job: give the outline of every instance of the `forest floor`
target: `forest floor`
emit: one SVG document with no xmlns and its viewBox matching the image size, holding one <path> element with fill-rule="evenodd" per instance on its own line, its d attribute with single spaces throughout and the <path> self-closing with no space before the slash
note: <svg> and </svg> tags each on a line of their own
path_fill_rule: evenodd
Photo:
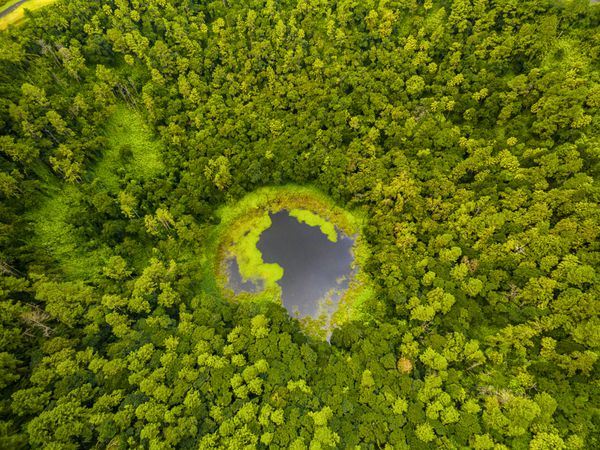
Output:
<svg viewBox="0 0 600 450">
<path fill-rule="evenodd" d="M 25 10 L 29 10 L 34 11 L 55 2 L 57 0 L 20 0 L 14 3 L 10 2 L 7 3 L 8 7 L 5 7 L 0 13 L 0 30 L 4 30 L 10 25 L 16 25 L 26 20 L 25 14 Z"/>
<path fill-rule="evenodd" d="M 77 231 L 71 222 L 71 218 L 84 195 L 77 185 L 60 181 L 44 166 L 37 169 L 44 184 L 45 198 L 38 209 L 30 211 L 27 218 L 33 225 L 34 233 L 31 244 L 38 248 L 45 248 L 50 256 L 58 261 L 66 277 L 70 279 L 92 278 L 99 273 L 109 254 L 109 248 L 97 248 L 91 252 L 82 247 Z M 125 106 L 119 106 L 107 123 L 108 145 L 103 156 L 90 170 L 89 179 L 98 179 L 113 195 L 119 192 L 120 171 L 127 171 L 137 178 L 147 179 L 164 169 L 161 158 L 159 141 L 150 139 L 152 132 L 140 113 Z M 125 164 L 119 159 L 123 146 L 130 148 L 132 153 L 130 160 Z"/>
</svg>

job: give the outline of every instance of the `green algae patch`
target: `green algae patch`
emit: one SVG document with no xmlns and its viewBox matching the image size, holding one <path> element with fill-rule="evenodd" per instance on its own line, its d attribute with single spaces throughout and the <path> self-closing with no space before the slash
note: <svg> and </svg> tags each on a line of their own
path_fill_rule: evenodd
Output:
<svg viewBox="0 0 600 450">
<path fill-rule="evenodd" d="M 243 226 L 233 227 L 231 237 L 231 244 L 230 253 L 237 258 L 238 268 L 243 281 L 252 280 L 256 281 L 261 280 L 265 282 L 265 287 L 270 288 L 274 287 L 276 282 L 283 277 L 283 268 L 277 264 L 265 263 L 260 252 L 257 247 L 258 242 L 263 231 L 271 226 L 271 219 L 266 212 L 261 215 L 254 216 L 244 222 Z"/>
<path fill-rule="evenodd" d="M 320 216 L 310 211 L 303 209 L 293 209 L 289 211 L 290 216 L 294 217 L 300 222 L 307 224 L 308 226 L 319 227 L 322 233 L 332 242 L 337 242 L 337 233 L 334 224 L 326 220 Z"/>
<path fill-rule="evenodd" d="M 347 289 L 343 291 L 331 291 L 319 301 L 317 315 L 301 317 L 290 310 L 290 315 L 298 319 L 307 333 L 324 339 L 330 335 L 333 328 L 351 320 L 366 320 L 366 304 L 374 299 L 370 281 L 361 268 L 368 252 L 365 242 L 360 233 L 365 221 L 361 213 L 344 209 L 334 203 L 333 200 L 314 187 L 288 185 L 279 187 L 263 187 L 245 196 L 236 202 L 224 205 L 217 212 L 219 221 L 212 233 L 209 242 L 211 261 L 207 261 L 218 289 L 226 298 L 238 302 L 252 301 L 258 303 L 269 301 L 282 305 L 282 290 L 278 283 L 284 275 L 284 269 L 278 264 L 266 263 L 257 245 L 263 232 L 273 224 L 269 215 L 285 210 L 298 221 L 312 227 L 318 227 L 330 242 L 338 242 L 338 231 L 354 239 L 352 270 Z M 252 281 L 257 288 L 254 292 L 241 291 L 236 293 L 230 283 L 232 260 L 236 261 L 242 282 Z M 337 303 L 332 300 L 334 295 L 339 295 Z"/>
</svg>

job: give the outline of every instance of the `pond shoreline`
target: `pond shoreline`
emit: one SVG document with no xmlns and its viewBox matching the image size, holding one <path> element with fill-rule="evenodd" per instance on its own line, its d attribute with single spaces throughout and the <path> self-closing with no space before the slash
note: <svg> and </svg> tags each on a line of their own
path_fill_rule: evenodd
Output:
<svg viewBox="0 0 600 450">
<path fill-rule="evenodd" d="M 216 286 L 226 300 L 238 302 L 276 302 L 283 306 L 282 299 L 282 291 L 277 281 L 283 277 L 283 273 L 270 268 L 270 264 L 262 261 L 262 254 L 256 247 L 260 234 L 272 224 L 269 215 L 285 210 L 305 210 L 314 215 L 319 216 L 322 220 L 311 225 L 321 228 L 327 222 L 334 225 L 343 235 L 355 237 L 352 247 L 353 262 L 351 268 L 352 277 L 348 281 L 348 287 L 340 297 L 337 309 L 329 318 L 323 317 L 316 319 L 307 316 L 299 319 L 305 331 L 309 334 L 326 339 L 333 328 L 350 320 L 359 320 L 363 315 L 361 304 L 372 297 L 369 279 L 360 268 L 364 257 L 368 252 L 363 248 L 366 244 L 359 234 L 365 220 L 360 213 L 343 209 L 320 191 L 311 187 L 289 186 L 262 188 L 246 196 L 235 203 L 226 205 L 219 210 L 218 215 L 221 220 L 214 230 L 212 237 L 213 252 L 212 275 L 216 282 Z M 264 280 L 264 290 L 257 293 L 242 292 L 237 294 L 228 286 L 229 280 L 228 274 L 232 257 L 237 257 L 236 251 L 249 252 L 253 254 L 244 254 L 239 262 L 241 277 L 248 279 L 253 272 L 268 274 Z M 257 267 L 243 266 L 251 260 Z M 249 241 L 240 245 L 238 241 L 249 237 Z M 290 317 L 294 317 L 293 313 L 288 310 Z"/>
</svg>

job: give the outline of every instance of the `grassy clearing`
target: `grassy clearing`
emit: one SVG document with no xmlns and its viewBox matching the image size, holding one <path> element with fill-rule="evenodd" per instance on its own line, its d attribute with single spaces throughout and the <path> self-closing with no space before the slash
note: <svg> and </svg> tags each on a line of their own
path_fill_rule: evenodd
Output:
<svg viewBox="0 0 600 450">
<path fill-rule="evenodd" d="M 332 313 L 325 303 L 321 316 L 316 319 L 305 317 L 301 321 L 305 330 L 313 336 L 326 337 L 331 328 L 351 320 L 363 320 L 366 316 L 367 302 L 373 299 L 373 291 L 367 276 L 360 269 L 368 252 L 359 233 L 365 220 L 360 213 L 348 211 L 337 206 L 331 199 L 315 188 L 295 185 L 262 188 L 246 196 L 234 204 L 224 206 L 218 212 L 221 222 L 215 228 L 208 242 L 205 279 L 215 280 L 213 287 L 220 291 L 227 298 L 238 301 L 274 301 L 281 304 L 281 291 L 276 282 L 284 274 L 276 268 L 282 269 L 276 264 L 265 264 L 262 259 L 262 255 L 256 246 L 261 233 L 270 225 L 269 214 L 285 209 L 294 212 L 294 217 L 311 226 L 318 226 L 329 239 L 337 238 L 336 227 L 349 236 L 355 236 L 354 257 L 355 271 L 348 290 L 342 295 L 336 312 Z M 236 296 L 227 286 L 227 259 L 234 256 L 238 259 L 242 278 L 260 278 L 264 280 L 266 289 L 256 294 L 244 293 Z"/>
<path fill-rule="evenodd" d="M 119 190 L 120 173 L 128 172 L 138 179 L 149 179 L 161 173 L 164 169 L 161 157 L 161 145 L 144 119 L 141 113 L 124 105 L 118 105 L 115 111 L 106 125 L 106 131 L 109 142 L 105 153 L 94 169 L 92 174 L 114 193 Z"/>
<path fill-rule="evenodd" d="M 25 15 L 25 10 L 34 11 L 56 2 L 56 0 L 29 0 L 21 5 L 13 11 L 0 19 L 0 30 L 4 30 L 9 26 L 16 26 L 24 22 L 27 18 Z M 18 1 L 11 1 L 5 5 L 2 9 L 6 9 Z"/>
<path fill-rule="evenodd" d="M 44 185 L 47 197 L 38 209 L 28 212 L 27 219 L 33 224 L 34 234 L 31 239 L 32 245 L 46 250 L 51 257 L 57 260 L 67 279 L 92 279 L 98 275 L 110 254 L 110 249 L 104 248 L 86 251 L 74 227 L 70 222 L 74 209 L 80 202 L 82 194 L 76 185 L 64 183 L 57 179 L 46 166 L 39 164 L 34 170 Z M 160 144 L 151 138 L 152 134 L 140 113 L 119 105 L 106 126 L 109 143 L 104 156 L 92 170 L 92 175 L 97 178 L 109 189 L 118 192 L 120 175 L 123 170 L 132 173 L 138 178 L 149 178 L 160 172 L 164 168 L 160 159 Z M 121 157 L 123 145 L 130 149 L 128 161 L 124 163 Z"/>
<path fill-rule="evenodd" d="M 70 280 L 83 279 L 93 279 L 99 274 L 102 267 L 109 254 L 109 248 L 97 249 L 88 253 L 82 246 L 75 229 L 70 222 L 70 217 L 73 207 L 79 203 L 81 194 L 76 186 L 64 184 L 59 188 L 54 183 L 47 186 L 48 196 L 40 208 L 29 212 L 26 217 L 33 225 L 34 234 L 31 239 L 31 244 L 38 248 L 45 250 L 49 256 L 58 261 L 66 279 Z"/>
</svg>

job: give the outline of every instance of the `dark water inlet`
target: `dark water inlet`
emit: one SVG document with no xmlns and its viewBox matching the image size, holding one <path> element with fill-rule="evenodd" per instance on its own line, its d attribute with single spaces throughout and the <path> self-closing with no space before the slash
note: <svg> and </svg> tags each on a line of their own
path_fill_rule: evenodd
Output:
<svg viewBox="0 0 600 450">
<path fill-rule="evenodd" d="M 284 276 L 278 282 L 282 289 L 282 298 L 283 304 L 292 316 L 299 317 L 311 316 L 315 318 L 321 313 L 326 312 L 330 315 L 335 310 L 342 292 L 347 289 L 352 273 L 352 249 L 354 239 L 337 230 L 337 242 L 331 242 L 319 227 L 309 226 L 300 222 L 285 210 L 271 215 L 272 225 L 261 234 L 257 247 L 266 263 L 278 263 L 284 270 Z M 230 265 L 230 286 L 236 291 L 256 292 L 256 286 L 247 283 L 243 283 L 235 264 Z M 331 301 L 325 311 L 319 311 L 319 303 L 329 296 Z"/>
<path fill-rule="evenodd" d="M 263 282 L 260 280 L 243 280 L 239 270 L 239 266 L 236 258 L 229 258 L 226 262 L 227 266 L 228 282 L 229 287 L 236 293 L 242 292 L 257 293 L 264 289 Z"/>
</svg>

